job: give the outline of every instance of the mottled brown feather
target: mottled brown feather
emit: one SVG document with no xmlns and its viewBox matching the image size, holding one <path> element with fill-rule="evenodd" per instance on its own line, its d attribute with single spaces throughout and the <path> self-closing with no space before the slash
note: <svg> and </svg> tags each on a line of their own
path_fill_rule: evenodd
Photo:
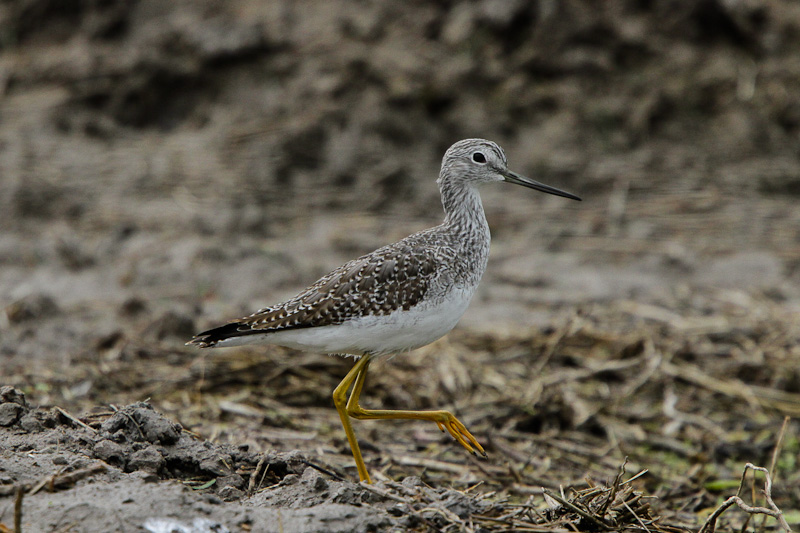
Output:
<svg viewBox="0 0 800 533">
<path fill-rule="evenodd" d="M 262 334 L 274 331 L 340 324 L 353 317 L 372 315 L 386 315 L 397 309 L 409 310 L 423 299 L 431 281 L 431 275 L 435 270 L 436 257 L 430 247 L 421 242 L 413 243 L 414 237 L 423 238 L 426 232 L 422 232 L 397 244 L 388 246 L 344 264 L 319 280 L 293 298 L 280 304 L 262 309 L 251 315 L 222 326 L 198 334 L 192 342 L 198 344 L 211 346 L 224 339 L 243 335 Z"/>
</svg>

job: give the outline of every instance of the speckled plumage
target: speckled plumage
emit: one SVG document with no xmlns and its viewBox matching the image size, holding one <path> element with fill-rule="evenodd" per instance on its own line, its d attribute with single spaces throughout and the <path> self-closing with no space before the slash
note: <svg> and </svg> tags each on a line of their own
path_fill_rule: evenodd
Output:
<svg viewBox="0 0 800 533">
<path fill-rule="evenodd" d="M 272 332 L 338 325 L 358 317 L 386 315 L 397 309 L 408 310 L 417 305 L 428 293 L 437 260 L 430 246 L 426 245 L 423 234 L 415 234 L 395 244 L 383 247 L 371 253 L 349 262 L 336 269 L 291 299 L 276 305 L 262 309 L 251 315 L 234 321 L 224 326 L 198 334 L 192 342 L 201 346 L 212 346 L 227 338 L 237 336 L 266 335 Z"/>
<path fill-rule="evenodd" d="M 198 334 L 188 343 L 206 347 L 261 343 L 279 345 L 328 353 L 361 356 L 333 393 L 333 399 L 349 442 L 362 482 L 370 480 L 350 419 L 416 419 L 434 421 L 442 431 L 446 431 L 470 452 L 485 454 L 484 449 L 460 421 L 449 411 L 367 410 L 358 405 L 370 362 L 374 356 L 395 353 L 427 345 L 450 331 L 462 316 L 475 292 L 487 265 L 490 241 L 490 235 L 477 187 L 484 183 L 506 181 L 560 196 L 579 199 L 575 196 L 508 171 L 505 154 L 496 143 L 480 139 L 467 139 L 454 144 L 445 152 L 438 181 L 445 214 L 444 223 L 417 233 L 342 265 L 291 299 L 248 316 Z"/>
</svg>

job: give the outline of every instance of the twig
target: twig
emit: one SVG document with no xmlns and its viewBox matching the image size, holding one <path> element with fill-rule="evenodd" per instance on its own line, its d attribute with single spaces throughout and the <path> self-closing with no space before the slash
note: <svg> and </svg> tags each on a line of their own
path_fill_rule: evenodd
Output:
<svg viewBox="0 0 800 533">
<path fill-rule="evenodd" d="M 469 472 L 469 469 L 462 465 L 429 459 L 411 457 L 409 456 L 399 456 L 394 459 L 397 464 L 405 466 L 416 466 L 439 471 L 457 474 L 465 474 Z"/>
<path fill-rule="evenodd" d="M 481 480 L 473 485 L 464 489 L 463 493 L 465 494 L 468 493 L 484 484 L 484 480 Z"/>
<path fill-rule="evenodd" d="M 53 492 L 57 489 L 69 486 L 83 478 L 105 471 L 107 466 L 103 463 L 99 462 L 88 467 L 64 474 L 61 473 L 46 477 L 41 480 L 31 489 L 30 494 L 35 494 L 44 487 L 48 487 L 48 492 Z"/>
<path fill-rule="evenodd" d="M 778 478 L 778 473 L 774 471 L 776 465 L 778 456 L 779 456 L 785 434 L 790 418 L 789 416 L 785 416 L 785 417 L 774 448 L 770 466 L 770 472 L 775 472 L 773 482 Z"/>
<path fill-rule="evenodd" d="M 638 473 L 630 478 L 622 482 L 621 485 L 623 485 L 628 484 L 642 476 L 647 474 L 650 471 L 647 469 L 643 469 Z"/>
<path fill-rule="evenodd" d="M 360 487 L 374 493 L 385 498 L 401 503 L 407 504 L 411 505 L 411 501 L 396 495 L 392 494 L 387 491 L 378 488 L 373 485 L 361 483 Z"/>
<path fill-rule="evenodd" d="M 96 429 L 91 427 L 69 413 L 61 407 L 56 406 L 55 409 L 62 415 L 74 423 L 84 428 L 89 430 L 94 433 L 98 432 Z"/>
<path fill-rule="evenodd" d="M 33 495 L 37 494 L 40 490 L 49 484 L 52 484 L 54 478 L 61 474 L 64 470 L 62 467 L 57 473 L 51 476 L 46 476 L 42 478 L 30 489 L 29 494 Z"/>
<path fill-rule="evenodd" d="M 248 485 L 248 494 L 252 495 L 260 487 L 267 472 L 268 468 L 264 468 L 265 463 L 267 458 L 266 454 L 262 454 L 262 455 L 250 477 Z M 258 486 L 256 486 L 256 481 L 259 474 L 263 469 L 263 474 L 258 482 Z"/>
<path fill-rule="evenodd" d="M 543 493 L 579 515 L 595 524 L 603 530 L 609 530 L 612 528 L 600 519 L 581 509 L 572 503 L 561 497 L 556 495 L 548 489 L 543 489 Z"/>
<path fill-rule="evenodd" d="M 765 468 L 755 466 L 751 463 L 747 463 L 744 468 L 736 496 L 732 496 L 720 505 L 709 517 L 704 524 L 699 533 L 714 533 L 716 528 L 716 522 L 719 516 L 734 504 L 747 513 L 751 515 L 756 514 L 763 514 L 777 519 L 781 528 L 788 533 L 792 532 L 781 511 L 774 502 L 771 494 L 772 482 L 769 471 Z M 739 495 L 742 491 L 748 469 L 764 473 L 765 477 L 765 484 L 764 493 L 766 501 L 770 508 L 750 506 L 743 501 Z"/>
<path fill-rule="evenodd" d="M 725 381 L 712 377 L 705 373 L 698 367 L 689 364 L 677 365 L 670 362 L 664 361 L 661 367 L 664 373 L 670 376 L 682 379 L 711 391 L 742 399 L 755 408 L 760 407 L 760 402 L 750 386 L 738 380 Z"/>
<path fill-rule="evenodd" d="M 104 472 L 106 469 L 106 464 L 98 462 L 85 468 L 81 469 L 59 476 L 54 476 L 51 483 L 52 490 L 69 486 L 82 479 L 98 473 Z"/>
<path fill-rule="evenodd" d="M 775 469 L 779 454 L 782 447 L 783 441 L 790 417 L 785 415 L 773 452 L 769 471 L 774 473 L 773 482 L 777 479 L 778 473 Z M 766 514 L 761 523 L 761 529 L 763 532 L 763 527 L 766 521 Z"/>
<path fill-rule="evenodd" d="M 634 517 L 639 523 L 645 531 L 650 532 L 650 530 L 646 525 L 644 522 L 635 512 L 630 506 L 627 502 L 623 501 L 623 504 L 625 507 Z"/>
<path fill-rule="evenodd" d="M 343 477 L 330 470 L 326 469 L 307 460 L 300 461 L 307 466 L 308 466 L 339 481 L 347 481 Z"/>
<path fill-rule="evenodd" d="M 620 465 L 619 470 L 616 476 L 606 499 L 596 513 L 600 516 L 605 516 L 607 510 L 615 498 L 617 494 L 621 482 L 622 476 L 626 473 L 625 467 L 629 458 L 626 456 L 622 464 Z"/>
<path fill-rule="evenodd" d="M 785 413 L 793 414 L 800 413 L 800 394 L 787 392 L 782 390 L 746 384 L 739 380 L 724 381 L 704 373 L 699 367 L 687 364 L 677 365 L 666 361 L 662 363 L 661 368 L 664 373 L 673 377 L 677 377 L 704 388 L 713 392 L 717 392 L 728 396 L 743 399 L 751 406 L 755 408 L 763 406 L 778 409 Z"/>
<path fill-rule="evenodd" d="M 22 533 L 22 529 L 21 525 L 22 521 L 22 514 L 23 508 L 22 504 L 25 491 L 24 486 L 20 486 L 17 488 L 14 507 L 14 533 Z"/>
</svg>

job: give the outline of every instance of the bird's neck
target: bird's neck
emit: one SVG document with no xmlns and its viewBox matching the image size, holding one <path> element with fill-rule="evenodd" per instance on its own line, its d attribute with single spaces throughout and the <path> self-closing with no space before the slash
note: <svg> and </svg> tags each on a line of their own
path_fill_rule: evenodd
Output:
<svg viewBox="0 0 800 533">
<path fill-rule="evenodd" d="M 479 235 L 489 241 L 489 229 L 479 193 L 475 186 L 462 182 L 440 181 L 441 198 L 445 213 L 445 219 L 444 224 L 459 234 L 466 234 Z"/>
</svg>

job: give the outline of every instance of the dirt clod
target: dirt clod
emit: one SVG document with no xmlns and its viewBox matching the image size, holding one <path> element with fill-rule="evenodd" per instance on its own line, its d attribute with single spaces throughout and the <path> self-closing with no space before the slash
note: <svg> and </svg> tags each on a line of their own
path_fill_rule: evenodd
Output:
<svg viewBox="0 0 800 533">
<path fill-rule="evenodd" d="M 182 430 L 180 426 L 166 419 L 154 411 L 151 405 L 141 403 L 120 410 L 102 424 L 101 431 L 108 434 L 113 435 L 113 439 L 117 441 L 134 442 L 144 441 L 168 445 L 176 442 L 179 438 Z"/>
<path fill-rule="evenodd" d="M 15 423 L 22 415 L 25 410 L 23 406 L 15 403 L 4 403 L 0 405 L 0 426 L 9 426 Z"/>
<path fill-rule="evenodd" d="M 118 443 L 108 439 L 103 439 L 94 445 L 93 451 L 95 457 L 117 467 L 123 468 L 127 462 L 127 458 L 126 447 Z"/>
<path fill-rule="evenodd" d="M 127 467 L 131 470 L 141 470 L 155 474 L 159 474 L 166 464 L 165 458 L 152 446 L 147 447 L 136 451 L 131 454 L 127 462 Z"/>
<path fill-rule="evenodd" d="M 11 323 L 19 323 L 41 319 L 58 313 L 58 307 L 54 299 L 50 295 L 40 293 L 31 295 L 17 301 L 6 307 L 5 312 L 8 319 Z"/>
</svg>

